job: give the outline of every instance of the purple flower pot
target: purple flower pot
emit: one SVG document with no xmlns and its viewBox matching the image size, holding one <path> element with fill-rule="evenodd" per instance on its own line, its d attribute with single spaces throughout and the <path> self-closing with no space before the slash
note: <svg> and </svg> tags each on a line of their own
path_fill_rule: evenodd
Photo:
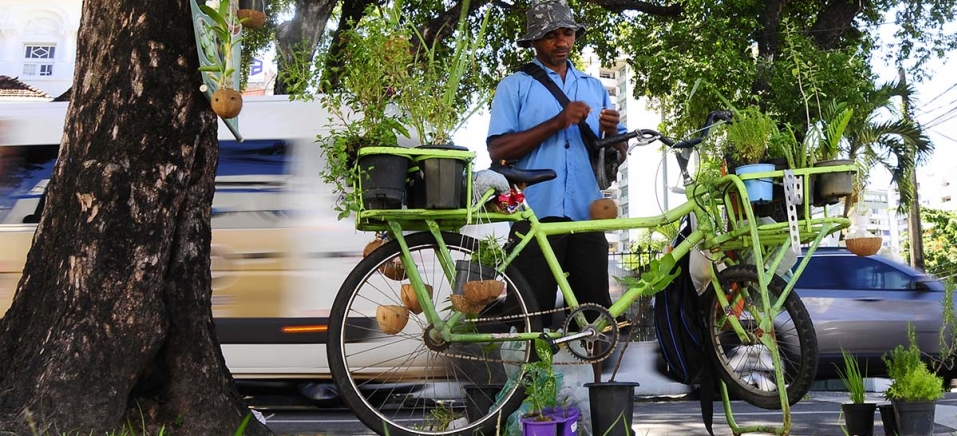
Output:
<svg viewBox="0 0 957 436">
<path fill-rule="evenodd" d="M 580 414 L 579 408 L 573 407 L 564 408 L 558 407 L 553 409 L 550 408 L 543 411 L 544 415 L 552 418 L 557 423 L 557 436 L 578 436 L 578 421 Z"/>
<path fill-rule="evenodd" d="M 520 420 L 522 427 L 523 436 L 557 436 L 557 429 L 558 423 L 553 420 L 544 421 L 537 417 L 522 417 Z"/>
</svg>

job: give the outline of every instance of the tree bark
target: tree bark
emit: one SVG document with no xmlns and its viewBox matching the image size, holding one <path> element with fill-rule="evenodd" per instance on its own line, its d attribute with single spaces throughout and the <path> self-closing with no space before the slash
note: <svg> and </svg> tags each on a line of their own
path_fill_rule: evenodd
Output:
<svg viewBox="0 0 957 436">
<path fill-rule="evenodd" d="M 45 208 L 12 305 L 0 323 L 0 430 L 30 435 L 29 426 L 34 424 L 40 433 L 101 434 L 118 430 L 129 422 L 154 435 L 162 428 L 178 435 L 232 434 L 248 412 L 233 384 L 214 334 L 210 302 L 211 284 L 209 265 L 211 207 L 217 158 L 216 119 L 202 93 L 188 0 L 125 1 L 117 0 L 86 0 L 83 5 L 73 91 L 60 152 L 46 193 Z M 270 433 L 253 419 L 246 434 Z"/>
<path fill-rule="evenodd" d="M 292 93 L 296 90 L 283 73 L 290 68 L 302 62 L 311 65 L 319 41 L 322 36 L 330 16 L 339 0 L 295 0 L 295 7 L 296 13 L 292 20 L 280 24 L 276 29 L 277 67 L 276 82 L 274 86 L 274 94 L 283 95 Z"/>
</svg>

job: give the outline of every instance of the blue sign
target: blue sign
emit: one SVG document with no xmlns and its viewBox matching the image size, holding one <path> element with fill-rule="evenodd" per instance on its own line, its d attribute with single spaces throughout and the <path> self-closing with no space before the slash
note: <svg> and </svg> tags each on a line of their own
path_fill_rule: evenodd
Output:
<svg viewBox="0 0 957 436">
<path fill-rule="evenodd" d="M 263 72 L 263 61 L 254 58 L 250 65 L 250 70 L 249 75 L 252 76 L 259 74 Z"/>
</svg>

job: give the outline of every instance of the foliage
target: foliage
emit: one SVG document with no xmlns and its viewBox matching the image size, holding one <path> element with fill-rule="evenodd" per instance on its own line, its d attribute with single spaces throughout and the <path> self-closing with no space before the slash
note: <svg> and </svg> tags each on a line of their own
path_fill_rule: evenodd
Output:
<svg viewBox="0 0 957 436">
<path fill-rule="evenodd" d="M 845 102 L 831 102 L 822 109 L 821 120 L 811 125 L 808 132 L 807 140 L 810 144 L 809 148 L 813 162 L 819 162 L 837 159 L 842 155 L 842 142 L 848 125 L 854 112 Z"/>
<path fill-rule="evenodd" d="M 553 365 L 553 352 L 550 344 L 543 339 L 535 338 L 535 350 L 540 360 L 522 364 L 523 373 L 522 384 L 525 389 L 526 401 L 530 406 L 528 416 L 543 420 L 549 420 L 543 413 L 543 409 L 556 407 L 558 403 L 558 383 Z"/>
<path fill-rule="evenodd" d="M 892 381 L 885 394 L 886 399 L 904 401 L 926 401 L 938 399 L 943 396 L 943 380 L 931 372 L 921 359 L 921 352 L 917 345 L 915 331 L 913 325 L 908 325 L 908 331 L 909 347 L 899 345 L 882 358 L 888 369 L 888 374 Z"/>
<path fill-rule="evenodd" d="M 486 92 L 474 93 L 464 87 L 463 82 L 469 74 L 474 74 L 476 53 L 484 42 L 490 14 L 485 14 L 477 31 L 473 33 L 469 30 L 467 13 L 469 0 L 464 0 L 458 24 L 451 38 L 453 51 L 445 57 L 441 53 L 442 47 L 436 43 L 429 45 L 414 26 L 405 25 L 421 43 L 415 55 L 414 63 L 405 81 L 393 84 L 398 93 L 397 106 L 406 112 L 421 144 L 446 144 L 451 142 L 451 136 L 481 105 L 488 101 L 490 93 Z"/>
<path fill-rule="evenodd" d="M 865 394 L 864 379 L 866 376 L 866 367 L 864 373 L 861 372 L 856 358 L 847 350 L 842 347 L 841 350 L 844 363 L 844 370 L 836 369 L 838 375 L 848 392 L 848 396 L 852 403 L 859 404 L 864 403 L 865 399 Z"/>
<path fill-rule="evenodd" d="M 737 165 L 744 165 L 757 163 L 763 159 L 767 150 L 771 138 L 777 136 L 778 131 L 774 121 L 758 107 L 752 106 L 734 112 L 733 122 L 726 125 L 725 131 L 727 143 L 724 148 L 725 152 L 734 160 Z"/>
<path fill-rule="evenodd" d="M 922 235 L 926 272 L 934 275 L 944 280 L 957 278 L 957 212 L 922 207 L 920 211 L 922 224 Z M 909 261 L 909 239 L 904 234 L 902 238 L 901 246 L 905 261 Z"/>
<path fill-rule="evenodd" d="M 505 259 L 506 255 L 504 248 L 494 234 L 490 234 L 479 241 L 478 248 L 472 254 L 472 261 L 491 268 L 494 268 Z"/>
<path fill-rule="evenodd" d="M 199 71 L 209 74 L 221 89 L 231 87 L 230 78 L 235 71 L 232 67 L 233 48 L 242 42 L 243 38 L 234 36 L 235 29 L 249 19 L 237 19 L 235 13 L 231 10 L 229 1 L 221 0 L 217 10 L 202 3 L 198 7 L 214 22 L 211 24 L 204 20 L 203 24 L 215 36 L 211 46 L 203 45 L 203 52 L 206 60 L 210 65 L 200 66 Z"/>
</svg>

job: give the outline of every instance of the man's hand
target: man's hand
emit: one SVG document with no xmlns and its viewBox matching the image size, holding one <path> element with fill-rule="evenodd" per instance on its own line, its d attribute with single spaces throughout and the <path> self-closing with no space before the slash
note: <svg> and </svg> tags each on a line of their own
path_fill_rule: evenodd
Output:
<svg viewBox="0 0 957 436">
<path fill-rule="evenodd" d="M 576 101 L 577 102 L 571 102 L 555 117 L 560 126 L 560 130 L 566 129 L 572 125 L 576 125 L 587 117 L 591 110 L 589 106 L 585 103 Z"/>
<path fill-rule="evenodd" d="M 599 118 L 600 124 L 600 128 L 606 137 L 618 135 L 618 125 L 620 121 L 620 115 L 618 111 L 606 108 L 601 111 Z M 623 163 L 627 157 L 627 145 L 624 141 L 614 145 L 618 152 L 619 160 L 619 164 Z"/>
<path fill-rule="evenodd" d="M 620 119 L 620 115 L 617 110 L 605 108 L 607 109 L 602 109 L 599 117 L 600 127 L 601 131 L 607 136 L 613 136 L 618 134 L 617 126 L 618 126 Z"/>
</svg>

